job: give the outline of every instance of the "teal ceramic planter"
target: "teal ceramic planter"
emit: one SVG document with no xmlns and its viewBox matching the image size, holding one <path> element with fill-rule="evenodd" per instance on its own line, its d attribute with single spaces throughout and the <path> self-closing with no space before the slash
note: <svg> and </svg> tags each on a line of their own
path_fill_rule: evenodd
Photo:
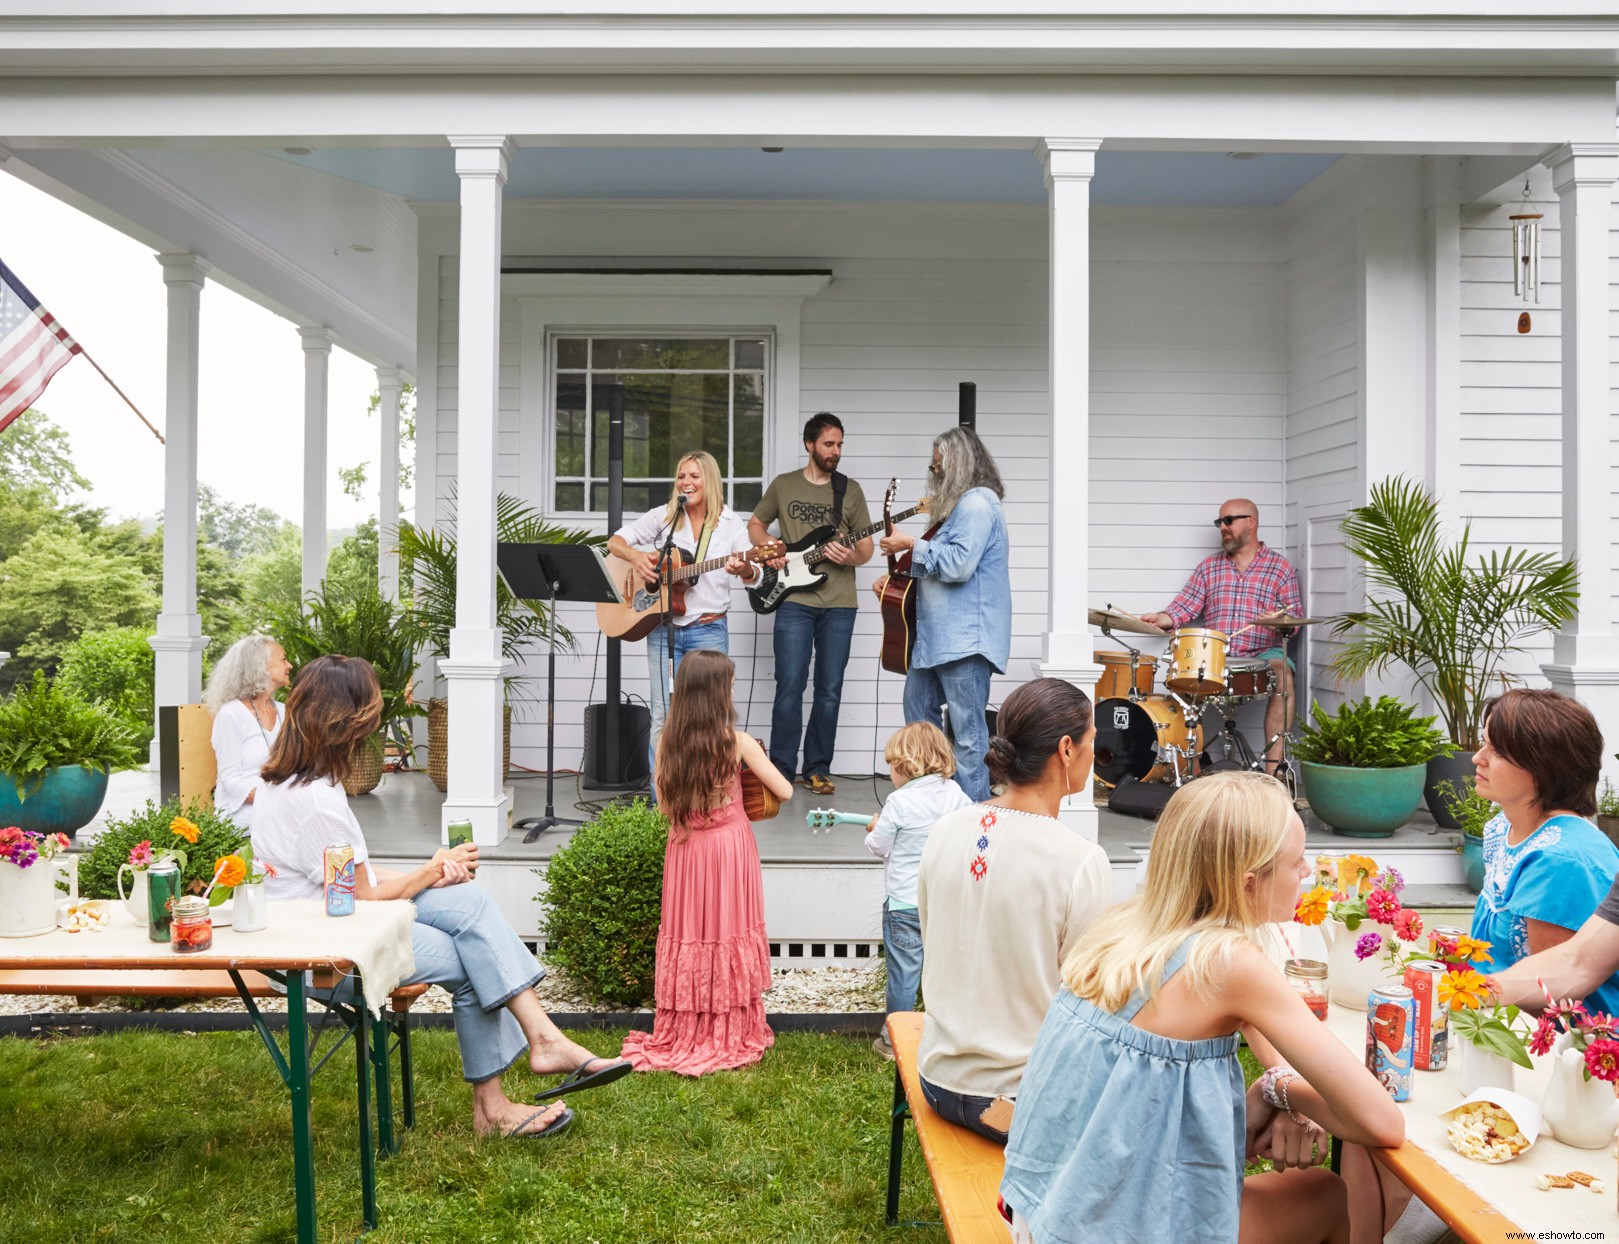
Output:
<svg viewBox="0 0 1619 1244">
<path fill-rule="evenodd" d="M 1410 820 L 1423 798 L 1427 769 L 1426 764 L 1384 769 L 1365 769 L 1300 762 L 1306 798 L 1313 812 L 1338 834 L 1354 837 L 1387 837 Z"/>
<path fill-rule="evenodd" d="M 1481 891 L 1484 877 L 1485 866 L 1482 837 L 1462 834 L 1462 848 L 1464 881 L 1472 892 L 1477 893 Z"/>
<path fill-rule="evenodd" d="M 0 826 L 16 826 L 34 833 L 62 833 L 71 838 L 97 815 L 105 799 L 109 777 L 107 769 L 78 766 L 68 766 L 47 770 L 42 784 L 23 801 L 19 800 L 15 782 L 10 776 L 0 775 Z"/>
</svg>

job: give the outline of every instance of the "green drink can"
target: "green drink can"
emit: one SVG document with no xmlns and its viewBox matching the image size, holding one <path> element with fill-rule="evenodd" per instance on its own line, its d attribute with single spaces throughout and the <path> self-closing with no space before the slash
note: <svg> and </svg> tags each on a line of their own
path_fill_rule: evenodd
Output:
<svg viewBox="0 0 1619 1244">
<path fill-rule="evenodd" d="M 473 842 L 473 828 L 471 820 L 460 820 L 449 823 L 447 828 L 448 844 L 452 849 L 453 847 Z"/>
<path fill-rule="evenodd" d="M 178 863 L 172 859 L 161 859 L 148 868 L 148 890 L 149 936 L 152 941 L 165 943 L 170 942 L 173 904 L 179 896 L 181 878 Z"/>
</svg>

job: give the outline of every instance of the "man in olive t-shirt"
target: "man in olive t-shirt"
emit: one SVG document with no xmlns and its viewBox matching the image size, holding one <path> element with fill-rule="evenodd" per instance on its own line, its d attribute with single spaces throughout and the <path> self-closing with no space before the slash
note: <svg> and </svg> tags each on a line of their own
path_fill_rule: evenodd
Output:
<svg viewBox="0 0 1619 1244">
<path fill-rule="evenodd" d="M 852 544 L 831 543 L 816 568 L 827 576 L 819 586 L 794 592 L 775 610 L 773 638 L 776 686 L 769 751 L 771 762 L 790 780 L 800 772 L 811 791 L 824 796 L 836 790 L 829 776 L 835 745 L 843 677 L 849 654 L 858 603 L 854 568 L 870 560 L 874 547 L 869 535 Z M 770 484 L 749 521 L 749 534 L 755 546 L 767 542 L 769 524 L 777 523 L 783 540 L 791 544 L 821 527 L 834 526 L 842 534 L 870 525 L 869 509 L 859 484 L 837 473 L 844 442 L 841 421 L 829 412 L 819 412 L 804 425 L 804 443 L 810 459 L 803 470 L 781 474 Z M 803 699 L 813 654 L 814 688 L 807 734 L 803 725 Z M 844 489 L 840 507 L 835 491 L 840 481 Z M 798 765 L 801 739 L 804 765 Z"/>
</svg>

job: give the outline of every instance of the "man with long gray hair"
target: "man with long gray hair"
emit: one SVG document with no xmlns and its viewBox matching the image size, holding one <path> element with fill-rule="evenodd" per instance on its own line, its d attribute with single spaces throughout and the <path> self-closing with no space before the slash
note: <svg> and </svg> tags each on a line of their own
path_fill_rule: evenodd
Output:
<svg viewBox="0 0 1619 1244">
<path fill-rule="evenodd" d="M 920 540 L 897 530 L 880 543 L 885 555 L 911 550 L 911 577 L 918 580 L 916 637 L 904 691 L 905 719 L 942 724 L 941 707 L 947 705 L 957 767 L 956 781 L 975 802 L 991 796 L 985 761 L 989 737 L 985 719 L 991 673 L 1004 673 L 1009 658 L 1011 623 L 1008 537 L 1001 502 L 1005 490 L 993 459 L 973 430 L 955 426 L 934 439 L 927 500 L 935 526 Z M 879 598 L 885 579 L 878 579 Z"/>
</svg>

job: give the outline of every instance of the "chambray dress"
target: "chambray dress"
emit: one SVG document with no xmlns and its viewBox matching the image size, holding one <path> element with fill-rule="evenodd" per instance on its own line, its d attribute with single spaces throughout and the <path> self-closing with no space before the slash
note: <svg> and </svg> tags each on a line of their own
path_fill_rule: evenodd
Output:
<svg viewBox="0 0 1619 1244">
<path fill-rule="evenodd" d="M 1238 1238 L 1245 1138 L 1245 1086 L 1238 1058 L 1239 1034 L 1194 1041 L 1165 1038 L 1130 1025 L 1147 998 L 1138 990 L 1117 1014 L 1109 1014 L 1064 989 L 1058 992 L 1036 1041 L 1021 1085 L 1006 1152 L 1001 1197 L 1027 1224 L 1038 1244 L 1089 1244 L 1097 1240 L 1199 1244 L 1231 1244 Z M 1166 965 L 1165 982 L 1180 969 L 1197 934 L 1184 941 Z"/>
</svg>

